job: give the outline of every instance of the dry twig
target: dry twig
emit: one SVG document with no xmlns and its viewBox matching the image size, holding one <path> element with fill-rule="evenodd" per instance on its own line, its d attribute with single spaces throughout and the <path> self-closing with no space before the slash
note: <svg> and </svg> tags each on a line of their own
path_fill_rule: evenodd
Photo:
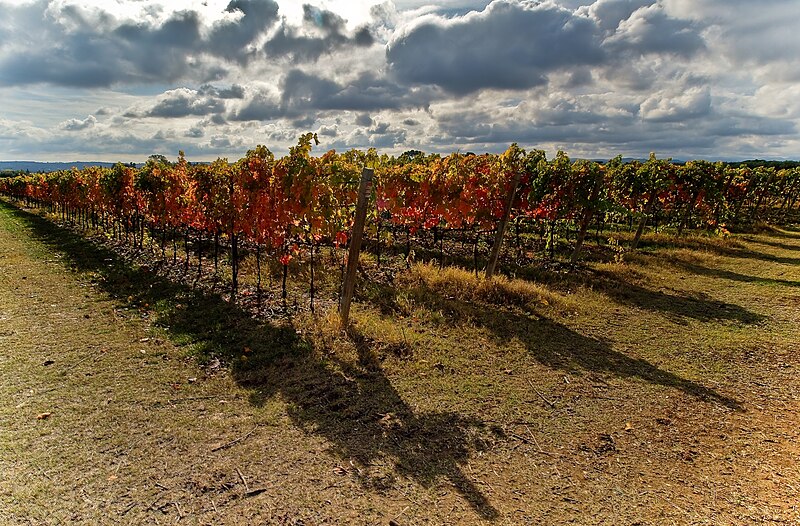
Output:
<svg viewBox="0 0 800 526">
<path fill-rule="evenodd" d="M 249 493 L 250 491 L 249 486 L 244 476 L 241 471 L 237 466 L 235 469 L 239 476 L 245 487 L 245 493 Z"/>
<path fill-rule="evenodd" d="M 244 440 L 253 434 L 257 430 L 259 426 L 257 424 L 253 429 L 244 435 L 231 441 L 211 449 L 211 452 L 215 452 L 232 446 Z"/>
<path fill-rule="evenodd" d="M 557 405 L 553 402 L 549 400 L 537 389 L 535 387 L 529 379 L 528 382 L 531 387 L 542 400 L 548 404 L 551 408 L 555 408 Z"/>
</svg>

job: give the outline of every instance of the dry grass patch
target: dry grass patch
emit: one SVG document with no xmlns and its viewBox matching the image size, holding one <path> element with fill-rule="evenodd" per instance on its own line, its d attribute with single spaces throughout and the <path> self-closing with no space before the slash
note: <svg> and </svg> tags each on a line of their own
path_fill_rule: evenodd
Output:
<svg viewBox="0 0 800 526">
<path fill-rule="evenodd" d="M 558 314 L 573 312 L 578 306 L 571 297 L 553 291 L 544 286 L 531 281 L 498 275 L 489 280 L 481 276 L 477 276 L 472 272 L 456 267 L 440 268 L 434 264 L 418 263 L 397 278 L 398 286 L 436 293 L 446 299 L 454 299 L 475 304 L 487 304 L 503 307 L 516 307 L 530 313 L 539 312 L 543 310 Z"/>
</svg>

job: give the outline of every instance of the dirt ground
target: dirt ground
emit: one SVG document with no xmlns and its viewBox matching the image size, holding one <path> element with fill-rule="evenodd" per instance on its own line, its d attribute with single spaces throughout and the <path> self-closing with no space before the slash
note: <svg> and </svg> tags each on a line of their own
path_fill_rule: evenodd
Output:
<svg viewBox="0 0 800 526">
<path fill-rule="evenodd" d="M 458 274 L 437 282 L 435 267 L 420 265 L 399 278 L 394 290 L 361 291 L 354 313 L 355 327 L 349 335 L 337 334 L 325 313 L 281 323 L 254 320 L 216 296 L 173 283 L 33 214 L 0 201 L 0 524 L 386 524 L 641 524 L 800 524 L 800 232 L 788 229 L 724 239 L 646 237 L 643 251 L 622 263 L 590 263 L 573 272 L 535 275 L 536 287 L 517 285 L 517 304 L 469 295 L 467 278 Z"/>
</svg>

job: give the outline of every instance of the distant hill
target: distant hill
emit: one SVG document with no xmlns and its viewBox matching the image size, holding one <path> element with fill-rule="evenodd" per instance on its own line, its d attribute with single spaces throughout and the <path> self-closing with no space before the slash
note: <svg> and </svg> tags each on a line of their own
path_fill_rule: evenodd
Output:
<svg viewBox="0 0 800 526">
<path fill-rule="evenodd" d="M 110 162 L 88 161 L 54 162 L 20 161 L 0 161 L 0 176 L 12 173 L 26 172 L 35 173 L 50 172 L 62 170 L 68 170 L 74 167 L 80 169 L 91 166 L 111 167 L 117 163 Z M 747 160 L 745 161 L 728 161 L 728 164 L 736 167 L 741 166 L 770 166 L 778 169 L 800 167 L 800 161 L 784 160 Z M 634 160 L 645 162 L 645 158 L 624 157 L 623 162 L 630 162 Z M 684 160 L 675 159 L 671 161 L 676 164 L 685 164 Z M 144 163 L 122 163 L 128 165 L 132 164 L 140 168 Z M 604 163 L 609 159 L 593 159 L 597 162 Z M 203 162 L 191 164 L 206 164 Z"/>
<path fill-rule="evenodd" d="M 13 161 L 0 161 L 0 171 L 23 172 L 28 171 L 32 173 L 57 171 L 70 169 L 74 167 L 80 169 L 91 166 L 111 167 L 117 163 L 105 162 L 92 162 L 82 161 L 60 162 Z M 135 163 L 137 167 L 142 166 L 142 163 Z"/>
<path fill-rule="evenodd" d="M 800 167 L 800 161 L 786 160 L 762 160 L 757 159 L 753 160 L 747 160 L 736 163 L 730 163 L 731 165 L 740 167 L 745 166 L 752 168 L 757 166 L 772 167 L 778 169 L 790 169 Z"/>
</svg>

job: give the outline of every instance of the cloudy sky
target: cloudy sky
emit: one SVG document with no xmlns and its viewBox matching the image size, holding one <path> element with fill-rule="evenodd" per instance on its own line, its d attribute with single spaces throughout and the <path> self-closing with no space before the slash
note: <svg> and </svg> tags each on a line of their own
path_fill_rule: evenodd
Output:
<svg viewBox="0 0 800 526">
<path fill-rule="evenodd" d="M 648 152 L 684 159 L 800 158 L 800 3 L 796 0 L 546 0 L 443 1 L 433 5 L 421 0 L 319 0 L 306 4 L 277 0 L 111 0 L 0 0 L 0 160 L 143 160 L 154 152 L 173 158 L 183 149 L 191 160 L 236 159 L 259 143 L 282 155 L 302 132 L 318 132 L 321 150 L 375 147 L 390 154 L 416 148 L 427 151 L 502 151 L 512 142 L 553 152 L 561 148 L 574 157 L 646 156 Z"/>
</svg>

